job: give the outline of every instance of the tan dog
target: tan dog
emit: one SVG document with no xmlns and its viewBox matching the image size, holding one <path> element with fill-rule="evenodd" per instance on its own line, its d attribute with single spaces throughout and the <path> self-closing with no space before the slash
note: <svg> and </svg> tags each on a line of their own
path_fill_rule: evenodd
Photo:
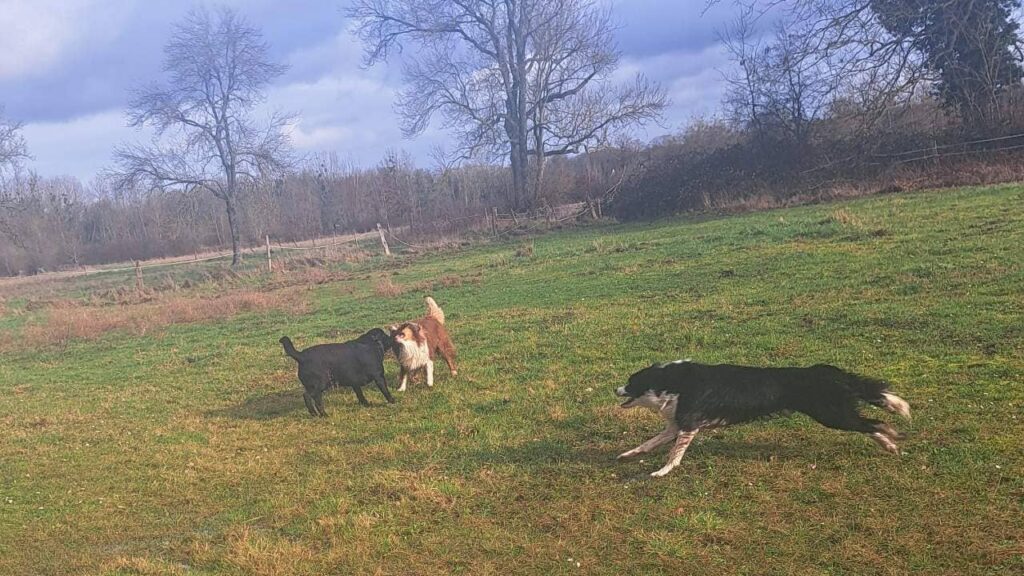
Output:
<svg viewBox="0 0 1024 576">
<path fill-rule="evenodd" d="M 433 368 L 434 360 L 439 353 L 444 358 L 453 377 L 457 375 L 457 368 L 455 362 L 455 349 L 445 328 L 445 316 L 443 311 L 431 297 L 426 297 L 427 313 L 422 319 L 389 327 L 400 366 L 400 383 L 398 391 L 405 391 L 409 374 L 416 370 L 425 369 L 428 387 L 433 387 Z"/>
</svg>

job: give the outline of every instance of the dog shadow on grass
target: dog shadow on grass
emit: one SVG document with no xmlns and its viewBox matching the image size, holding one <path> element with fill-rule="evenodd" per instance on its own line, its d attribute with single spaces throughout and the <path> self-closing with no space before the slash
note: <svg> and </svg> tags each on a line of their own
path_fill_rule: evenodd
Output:
<svg viewBox="0 0 1024 576">
<path fill-rule="evenodd" d="M 668 458 L 668 446 L 624 460 L 617 460 L 618 454 L 627 451 L 647 438 L 639 437 L 612 436 L 595 429 L 592 434 L 583 429 L 567 426 L 559 432 L 557 424 L 552 430 L 556 433 L 511 445 L 497 445 L 467 448 L 456 459 L 460 466 L 479 467 L 498 465 L 511 465 L 539 473 L 568 466 L 600 470 L 626 482 L 642 478 L 649 479 L 648 474 L 664 465 Z M 797 439 L 775 441 L 758 439 L 748 440 L 741 435 L 716 432 L 709 432 L 688 450 L 679 471 L 680 475 L 711 465 L 749 466 L 758 463 L 790 467 L 808 465 L 834 458 L 834 453 L 817 449 L 811 450 Z M 836 450 L 841 453 L 849 448 L 837 446 Z"/>
<path fill-rule="evenodd" d="M 239 404 L 209 411 L 205 414 L 214 417 L 220 417 L 244 420 L 270 420 L 293 415 L 299 412 L 306 413 L 301 389 L 290 389 L 259 396 L 251 396 Z"/>
<path fill-rule="evenodd" d="M 304 403 L 302 388 L 275 392 L 260 396 L 252 396 L 238 404 L 205 412 L 206 416 L 244 420 L 271 420 L 286 417 L 309 417 Z M 332 411 L 343 411 L 349 409 L 371 409 L 387 406 L 382 399 L 376 402 L 370 393 L 370 407 L 361 407 L 349 389 L 335 389 L 327 392 L 326 398 L 328 402 L 327 409 L 329 416 Z M 333 407 L 330 403 L 332 399 L 336 403 Z"/>
</svg>

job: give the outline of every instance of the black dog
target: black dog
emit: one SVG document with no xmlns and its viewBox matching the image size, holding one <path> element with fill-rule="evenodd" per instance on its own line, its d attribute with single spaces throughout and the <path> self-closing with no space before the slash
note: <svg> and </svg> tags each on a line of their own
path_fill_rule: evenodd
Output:
<svg viewBox="0 0 1024 576">
<path fill-rule="evenodd" d="M 615 390 L 618 396 L 628 398 L 621 406 L 627 408 L 642 406 L 658 412 L 667 420 L 666 429 L 654 438 L 618 456 L 624 458 L 645 453 L 675 439 L 668 463 L 651 476 L 664 476 L 679 464 L 687 447 L 699 430 L 745 422 L 780 412 L 801 411 L 828 428 L 866 433 L 889 453 L 900 454 L 895 441 L 902 436 L 887 423 L 862 417 L 858 411 L 858 400 L 910 418 L 910 406 L 905 400 L 888 392 L 888 385 L 884 382 L 850 373 L 830 365 L 817 365 L 805 368 L 765 368 L 728 365 L 707 365 L 679 360 L 670 364 L 654 365 L 633 374 L 626 385 Z"/>
<path fill-rule="evenodd" d="M 326 344 L 313 346 L 302 351 L 296 350 L 288 336 L 279 339 L 286 353 L 298 362 L 298 376 L 304 388 L 304 403 L 312 416 L 326 416 L 322 397 L 325 390 L 338 386 L 352 387 L 361 405 L 370 405 L 362 393 L 361 387 L 373 381 L 390 404 L 395 402 L 389 391 L 384 373 L 383 360 L 386 352 L 392 348 L 390 336 L 377 327 L 354 340 L 339 344 Z"/>
</svg>

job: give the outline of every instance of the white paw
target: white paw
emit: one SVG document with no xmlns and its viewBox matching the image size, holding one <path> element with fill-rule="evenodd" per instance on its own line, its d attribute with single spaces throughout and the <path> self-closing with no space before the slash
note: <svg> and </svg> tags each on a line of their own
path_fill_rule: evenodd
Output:
<svg viewBox="0 0 1024 576">
<path fill-rule="evenodd" d="M 629 458 L 634 456 L 638 454 L 636 451 L 632 450 L 625 452 L 618 455 L 616 458 L 620 460 Z"/>
<path fill-rule="evenodd" d="M 398 392 L 402 392 L 406 391 L 406 387 L 404 384 L 397 389 Z"/>
<path fill-rule="evenodd" d="M 671 469 L 667 469 L 663 468 L 651 473 L 650 476 L 653 477 L 658 478 L 666 476 L 670 471 L 671 473 Z"/>
</svg>

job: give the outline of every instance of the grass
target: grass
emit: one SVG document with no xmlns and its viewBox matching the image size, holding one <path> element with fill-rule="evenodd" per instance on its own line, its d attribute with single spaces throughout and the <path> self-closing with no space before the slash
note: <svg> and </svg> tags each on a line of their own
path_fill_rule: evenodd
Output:
<svg viewBox="0 0 1024 576">
<path fill-rule="evenodd" d="M 247 276 L 237 283 L 270 294 L 269 301 L 301 299 L 302 304 L 237 309 L 196 322 L 170 322 L 144 334 L 115 328 L 30 348 L 9 346 L 0 361 L 0 574 L 51 574 L 1020 574 L 1024 568 L 1024 323 L 1024 209 L 1024 188 L 1004 186 L 874 198 L 731 217 L 669 220 L 647 225 L 601 226 L 522 240 L 446 253 L 366 258 L 294 284 L 278 274 Z M 866 437 L 830 431 L 797 416 L 700 435 L 679 468 L 661 481 L 646 477 L 663 463 L 664 453 L 621 464 L 613 458 L 661 429 L 656 416 L 617 409 L 611 390 L 640 366 L 681 357 L 769 365 L 835 364 L 889 380 L 916 411 L 902 459 L 884 454 Z M 393 407 L 368 390 L 373 408 L 361 409 L 349 391 L 328 395 L 326 421 L 308 418 L 292 364 L 276 341 L 285 332 L 302 348 L 419 315 L 427 291 L 443 305 L 461 360 L 457 380 L 440 367 L 433 391 L 415 382 Z M 5 299 L 0 329 L 13 342 L 50 320 L 51 309 L 27 310 L 32 295 L 14 294 Z M 47 289 L 53 298 L 87 301 L 92 288 L 70 281 Z M 196 296 L 216 289 L 201 283 Z"/>
</svg>

